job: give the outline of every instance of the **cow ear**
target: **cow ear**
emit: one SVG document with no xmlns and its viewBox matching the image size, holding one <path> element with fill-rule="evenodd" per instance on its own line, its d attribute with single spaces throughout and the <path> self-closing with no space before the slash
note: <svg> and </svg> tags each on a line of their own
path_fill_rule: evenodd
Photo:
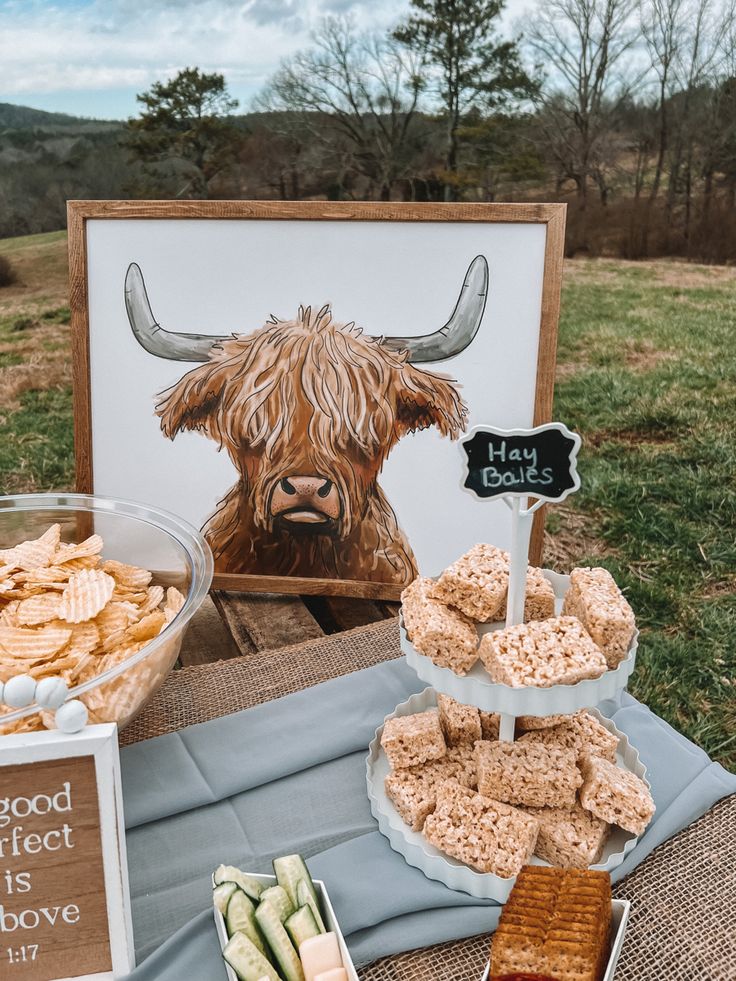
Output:
<svg viewBox="0 0 736 981">
<path fill-rule="evenodd" d="M 164 392 L 156 407 L 156 413 L 161 419 L 161 429 L 166 436 L 172 439 L 181 431 L 190 430 L 202 430 L 214 439 L 220 440 L 219 411 L 225 387 L 229 378 L 227 366 L 221 362 L 209 362 L 190 371 L 176 384 Z"/>
<path fill-rule="evenodd" d="M 464 429 L 467 415 L 467 407 L 459 394 L 459 386 L 451 378 L 416 368 L 410 364 L 405 364 L 402 369 L 402 376 L 396 413 L 398 436 L 436 426 L 442 434 L 454 439 Z"/>
</svg>

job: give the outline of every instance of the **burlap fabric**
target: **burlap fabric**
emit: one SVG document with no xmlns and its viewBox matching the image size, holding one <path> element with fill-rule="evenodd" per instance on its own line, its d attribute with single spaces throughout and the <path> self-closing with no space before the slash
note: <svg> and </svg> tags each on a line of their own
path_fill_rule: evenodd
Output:
<svg viewBox="0 0 736 981">
<path fill-rule="evenodd" d="M 736 794 L 721 802 L 695 823 L 654 851 L 634 872 L 614 888 L 615 896 L 633 901 L 627 939 L 616 973 L 616 981 L 736 981 Z M 127 744 L 222 716 L 400 655 L 397 620 L 389 620 L 297 645 L 212 664 L 187 668 L 172 674 L 141 716 L 121 734 L 121 743 Z M 488 949 L 488 937 L 484 935 L 382 959 L 359 971 L 362 981 L 480 981 Z"/>
</svg>

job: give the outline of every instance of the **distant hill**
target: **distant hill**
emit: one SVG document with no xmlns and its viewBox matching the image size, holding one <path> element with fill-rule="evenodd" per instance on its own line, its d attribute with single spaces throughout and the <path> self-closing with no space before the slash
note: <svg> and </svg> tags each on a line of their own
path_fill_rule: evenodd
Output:
<svg viewBox="0 0 736 981">
<path fill-rule="evenodd" d="M 85 132 L 120 129 L 123 125 L 122 121 L 100 120 L 77 117 L 61 113 L 49 112 L 28 107 L 7 103 L 0 103 L 0 132 L 11 130 L 19 131 L 26 130 L 41 130 L 49 132 L 67 131 L 71 130 Z"/>
<path fill-rule="evenodd" d="M 6 103 L 0 104 L 0 237 L 38 233 L 63 228 L 65 224 L 66 199 L 78 197 L 120 197 L 131 174 L 127 154 L 120 143 L 125 124 L 121 121 L 88 119 Z"/>
</svg>

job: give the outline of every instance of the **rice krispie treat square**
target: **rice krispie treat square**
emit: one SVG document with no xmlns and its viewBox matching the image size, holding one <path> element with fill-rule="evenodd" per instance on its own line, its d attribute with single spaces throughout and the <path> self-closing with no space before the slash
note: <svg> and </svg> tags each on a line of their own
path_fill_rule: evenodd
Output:
<svg viewBox="0 0 736 981">
<path fill-rule="evenodd" d="M 571 717 L 568 713 L 546 716 L 518 716 L 516 719 L 516 726 L 519 731 L 524 732 L 532 731 L 549 728 L 562 724 Z"/>
<path fill-rule="evenodd" d="M 626 657 L 635 629 L 635 617 L 632 609 L 609 572 L 602 568 L 576 568 L 571 572 L 569 589 L 564 598 L 563 614 L 575 616 L 581 621 L 592 638 L 604 654 L 609 668 L 614 669 Z"/>
<path fill-rule="evenodd" d="M 489 799 L 462 786 L 455 781 L 447 781 L 438 793 L 436 810 L 425 820 L 424 835 L 427 841 L 442 851 L 481 872 L 490 872 L 505 878 L 515 875 L 529 860 L 533 852 L 538 832 L 537 822 L 524 812 L 500 802 Z"/>
<path fill-rule="evenodd" d="M 574 806 L 578 789 L 583 781 L 576 763 L 576 757 L 573 751 L 556 746 L 551 747 L 519 742 L 480 742 L 474 744 L 478 769 L 478 791 L 485 796 L 514 805 L 526 805 L 532 807 L 553 807 L 570 808 Z"/>
<path fill-rule="evenodd" d="M 655 811 L 655 805 L 646 783 L 634 774 L 598 757 L 586 756 L 581 764 L 584 780 L 580 793 L 580 804 L 595 816 L 610 824 L 614 824 L 638 836 L 645 831 Z"/>
<path fill-rule="evenodd" d="M 535 851 L 538 857 L 550 862 L 554 866 L 565 869 L 585 869 L 599 861 L 606 841 L 610 832 L 609 824 L 596 817 L 576 802 L 571 809 L 554 808 L 550 807 L 525 809 L 538 821 L 540 829 Z"/>
<path fill-rule="evenodd" d="M 502 617 L 508 588 L 509 553 L 488 544 L 477 544 L 444 571 L 431 588 L 430 593 L 438 601 L 457 608 L 475 621 L 488 622 Z"/>
<path fill-rule="evenodd" d="M 394 717 L 385 723 L 381 740 L 381 745 L 393 769 L 411 766 L 442 758 L 446 755 L 447 748 L 439 721 L 438 711 L 434 708 L 424 712 L 402 717 Z"/>
<path fill-rule="evenodd" d="M 524 610 L 524 622 L 546 619 L 555 616 L 555 597 L 552 585 L 539 568 L 529 566 L 527 571 Z"/>
<path fill-rule="evenodd" d="M 485 634 L 480 642 L 479 655 L 493 681 L 515 687 L 550 687 L 557 684 L 571 685 L 587 678 L 597 678 L 607 670 L 606 659 L 578 620 L 573 617 L 563 616 L 514 626 Z"/>
<path fill-rule="evenodd" d="M 484 740 L 497 740 L 499 736 L 500 724 L 500 715 L 497 713 L 492 713 L 481 710 L 479 711 L 481 726 L 481 738 Z"/>
<path fill-rule="evenodd" d="M 436 788 L 449 779 L 454 779 L 462 785 L 473 789 L 477 788 L 477 763 L 475 757 L 474 746 L 470 744 L 463 744 L 455 747 L 448 747 L 446 755 L 439 759 L 410 767 L 401 769 L 399 773 L 418 776 L 426 782 Z"/>
<path fill-rule="evenodd" d="M 480 714 L 476 707 L 462 704 L 451 697 L 439 692 L 437 698 L 440 722 L 447 746 L 455 746 L 465 743 L 472 744 L 476 741 L 481 739 L 482 733 Z"/>
<path fill-rule="evenodd" d="M 384 784 L 385 792 L 404 822 L 414 831 L 421 831 L 427 817 L 434 811 L 436 804 L 436 792 L 431 782 L 424 779 L 420 774 L 412 772 L 414 767 L 392 771 L 385 779 Z"/>
<path fill-rule="evenodd" d="M 463 786 L 473 789 L 477 786 L 477 768 L 472 745 L 466 744 L 457 747 L 449 748 L 445 757 L 434 761 L 393 771 L 386 777 L 384 785 L 387 795 L 404 821 L 415 831 L 420 831 L 427 816 L 435 810 L 438 788 L 449 779 L 454 779 Z"/>
<path fill-rule="evenodd" d="M 461 676 L 466 674 L 478 659 L 478 637 L 475 624 L 464 614 L 443 604 L 430 596 L 431 580 L 418 577 L 402 593 L 402 613 L 408 637 L 417 649 L 439 666 L 448 668 Z"/>
<path fill-rule="evenodd" d="M 598 756 L 615 763 L 619 739 L 593 716 L 584 709 L 572 715 L 564 717 L 562 722 L 554 727 L 531 731 L 520 737 L 520 742 L 562 746 L 574 750 L 579 764 L 586 755 Z"/>
</svg>

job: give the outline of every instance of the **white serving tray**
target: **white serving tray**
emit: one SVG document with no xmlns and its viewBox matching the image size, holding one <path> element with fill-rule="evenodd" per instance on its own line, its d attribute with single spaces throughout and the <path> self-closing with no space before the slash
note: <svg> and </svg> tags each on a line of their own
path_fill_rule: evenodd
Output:
<svg viewBox="0 0 736 981">
<path fill-rule="evenodd" d="M 379 829 L 389 841 L 393 849 L 403 856 L 408 864 L 421 870 L 428 878 L 442 882 L 450 888 L 480 898 L 505 903 L 515 881 L 515 877 L 506 879 L 490 873 L 481 873 L 445 854 L 427 842 L 422 833 L 412 831 L 403 821 L 385 792 L 384 781 L 391 768 L 380 743 L 384 725 L 378 728 L 370 746 L 366 764 L 368 793 L 372 812 L 378 823 Z M 608 839 L 600 862 L 590 868 L 610 872 L 621 864 L 638 840 L 636 836 L 619 828 L 614 828 Z M 630 744 L 627 737 L 594 708 L 591 712 L 607 729 L 619 737 L 617 763 L 646 780 L 646 769 L 639 757 L 638 751 Z M 399 705 L 387 719 L 409 715 L 424 711 L 436 705 L 436 692 L 430 687 Z M 549 865 L 546 861 L 533 857 L 532 864 Z"/>
<path fill-rule="evenodd" d="M 614 669 L 607 671 L 597 679 L 587 679 L 572 685 L 557 685 L 547 688 L 528 687 L 516 688 L 503 684 L 493 683 L 480 659 L 465 677 L 461 677 L 448 668 L 439 667 L 416 649 L 407 637 L 402 616 L 400 620 L 401 649 L 409 665 L 421 679 L 431 685 L 435 690 L 451 696 L 462 703 L 473 705 L 485 711 L 502 713 L 511 716 L 566 714 L 594 705 L 613 697 L 626 686 L 635 666 L 638 637 L 638 630 L 634 634 L 627 657 Z M 556 613 L 560 613 L 564 596 L 570 584 L 569 576 L 544 569 L 543 573 L 553 586 L 556 599 L 555 605 Z M 504 622 L 477 624 L 479 635 L 504 628 Z"/>
<path fill-rule="evenodd" d="M 325 923 L 327 930 L 336 934 L 345 970 L 349 981 L 360 981 L 330 901 L 328 893 L 324 884 L 321 880 L 313 880 L 321 902 Z M 223 916 L 217 908 L 213 907 L 216 928 L 222 951 L 228 941 L 228 936 Z M 265 887 L 276 885 L 277 881 L 274 875 L 256 873 L 243 870 L 248 876 L 257 880 Z M 231 967 L 223 960 L 223 965 L 226 971 L 229 981 L 238 981 L 237 976 Z"/>
<path fill-rule="evenodd" d="M 616 967 L 622 948 L 630 910 L 630 902 L 625 900 L 612 899 L 612 933 L 613 933 L 611 950 L 605 973 L 601 981 L 614 981 Z M 490 961 L 483 975 L 481 981 L 489 981 L 490 975 Z"/>
</svg>

